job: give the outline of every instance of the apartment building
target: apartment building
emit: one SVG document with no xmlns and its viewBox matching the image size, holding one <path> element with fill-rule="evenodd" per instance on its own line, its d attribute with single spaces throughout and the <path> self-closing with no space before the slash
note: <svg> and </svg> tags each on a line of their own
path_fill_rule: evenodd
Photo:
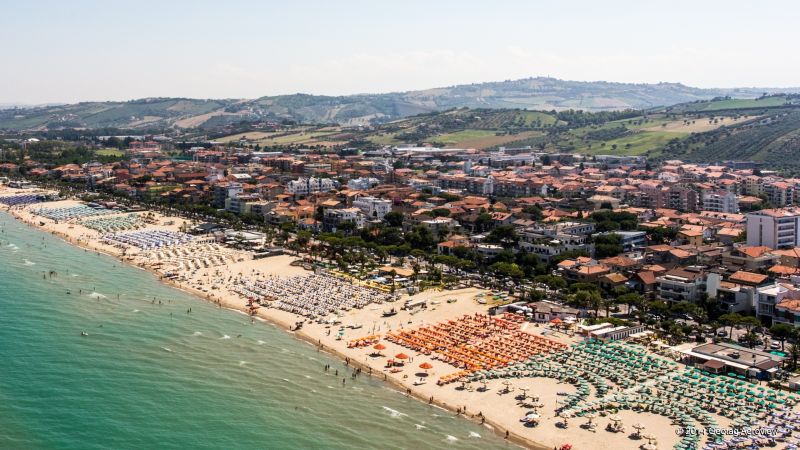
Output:
<svg viewBox="0 0 800 450">
<path fill-rule="evenodd" d="M 309 177 L 309 178 L 302 177 L 287 183 L 286 192 L 292 195 L 308 195 L 312 193 L 325 192 L 338 188 L 338 182 L 334 180 L 326 178 Z"/>
<path fill-rule="evenodd" d="M 391 211 L 392 202 L 389 200 L 376 198 L 369 196 L 363 196 L 365 197 L 360 197 L 353 201 L 353 207 L 358 208 L 365 216 L 371 220 L 377 219 L 378 220 L 382 220 L 387 213 Z"/>
<path fill-rule="evenodd" d="M 800 247 L 800 210 L 790 207 L 784 208 L 761 210 L 747 214 L 747 246 L 766 246 L 774 249 Z"/>
<path fill-rule="evenodd" d="M 739 209 L 738 200 L 736 194 L 732 192 L 724 190 L 713 190 L 704 193 L 702 199 L 702 210 L 723 213 L 738 213 Z"/>
<path fill-rule="evenodd" d="M 699 299 L 701 293 L 705 292 L 705 275 L 702 271 L 691 268 L 678 268 L 668 271 L 663 275 L 656 278 L 658 297 L 665 301 L 676 303 L 686 301 L 693 302 Z"/>
</svg>

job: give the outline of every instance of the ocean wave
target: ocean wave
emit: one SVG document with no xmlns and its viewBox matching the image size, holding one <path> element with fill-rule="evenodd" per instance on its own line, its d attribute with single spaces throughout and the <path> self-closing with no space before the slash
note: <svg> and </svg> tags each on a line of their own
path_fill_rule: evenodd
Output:
<svg viewBox="0 0 800 450">
<path fill-rule="evenodd" d="M 136 309 L 132 310 L 133 313 L 137 313 L 141 311 L 137 309 Z"/>
<path fill-rule="evenodd" d="M 173 353 L 172 352 L 174 351 L 167 347 L 163 347 L 162 345 L 161 349 L 167 352 Z"/>
<path fill-rule="evenodd" d="M 24 265 L 28 266 L 32 266 L 37 264 L 36 263 L 31 261 L 27 259 L 24 259 Z"/>
<path fill-rule="evenodd" d="M 247 361 L 244 361 L 243 360 L 239 361 L 239 364 L 238 364 L 240 367 L 246 365 L 247 363 Z"/>
<path fill-rule="evenodd" d="M 202 334 L 203 333 L 199 331 L 195 331 L 193 334 L 193 336 L 201 336 Z"/>
<path fill-rule="evenodd" d="M 456 442 L 458 441 L 458 437 L 457 439 L 456 437 L 451 435 L 447 435 L 445 439 L 448 442 L 452 442 L 450 443 Z"/>
<path fill-rule="evenodd" d="M 418 430 L 422 430 L 427 428 L 427 427 L 421 424 L 415 424 L 416 429 Z"/>
<path fill-rule="evenodd" d="M 92 292 L 91 294 L 88 294 L 88 297 L 98 299 L 103 299 L 107 298 L 107 296 L 96 292 Z"/>
<path fill-rule="evenodd" d="M 260 345 L 264 345 L 265 343 L 265 341 L 261 340 L 257 340 L 257 344 Z"/>
<path fill-rule="evenodd" d="M 227 334 L 223 335 L 220 339 L 226 340 L 232 338 L 228 335 Z"/>
<path fill-rule="evenodd" d="M 481 435 L 473 431 L 470 431 L 469 433 L 469 437 L 472 438 L 481 438 Z"/>
<path fill-rule="evenodd" d="M 396 418 L 401 418 L 408 415 L 407 414 L 403 413 L 386 406 L 383 406 L 383 409 L 388 412 L 391 417 Z"/>
</svg>

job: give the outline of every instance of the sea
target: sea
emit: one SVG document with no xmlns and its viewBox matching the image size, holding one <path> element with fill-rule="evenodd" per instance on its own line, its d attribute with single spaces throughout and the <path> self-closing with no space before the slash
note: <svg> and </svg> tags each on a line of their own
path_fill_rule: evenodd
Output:
<svg viewBox="0 0 800 450">
<path fill-rule="evenodd" d="M 516 448 L 487 429 L 444 410 L 410 398 L 379 380 L 364 375 L 353 381 L 344 363 L 266 322 L 252 322 L 245 314 L 225 309 L 160 283 L 153 274 L 124 264 L 112 257 L 81 249 L 0 213 L 0 449 L 485 449 Z"/>
</svg>

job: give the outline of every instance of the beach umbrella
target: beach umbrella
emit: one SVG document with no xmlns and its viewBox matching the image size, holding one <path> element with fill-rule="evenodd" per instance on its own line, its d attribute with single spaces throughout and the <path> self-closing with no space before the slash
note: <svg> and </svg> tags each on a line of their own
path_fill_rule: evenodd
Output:
<svg viewBox="0 0 800 450">
<path fill-rule="evenodd" d="M 409 356 L 404 353 L 400 353 L 394 356 L 396 357 L 394 358 L 402 360 L 409 359 Z"/>
<path fill-rule="evenodd" d="M 386 348 L 386 346 L 380 343 L 378 343 L 373 346 L 373 349 L 378 350 L 385 350 Z"/>
<path fill-rule="evenodd" d="M 426 371 L 434 367 L 429 363 L 427 362 L 423 362 L 419 367 L 422 369 L 426 370 Z"/>
</svg>

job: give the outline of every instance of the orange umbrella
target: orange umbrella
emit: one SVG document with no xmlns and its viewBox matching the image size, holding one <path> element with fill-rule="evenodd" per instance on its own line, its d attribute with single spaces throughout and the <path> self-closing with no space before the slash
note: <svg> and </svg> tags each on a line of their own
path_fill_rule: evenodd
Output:
<svg viewBox="0 0 800 450">
<path fill-rule="evenodd" d="M 387 348 L 383 345 L 384 344 L 379 343 L 375 345 L 374 344 L 373 349 L 379 350 L 383 350 Z"/>
<path fill-rule="evenodd" d="M 400 353 L 396 355 L 395 358 L 400 359 L 408 359 L 409 357 L 409 356 L 403 353 Z"/>
<path fill-rule="evenodd" d="M 426 370 L 430 369 L 433 367 L 430 363 L 426 362 L 423 363 L 419 365 L 420 368 Z"/>
</svg>

